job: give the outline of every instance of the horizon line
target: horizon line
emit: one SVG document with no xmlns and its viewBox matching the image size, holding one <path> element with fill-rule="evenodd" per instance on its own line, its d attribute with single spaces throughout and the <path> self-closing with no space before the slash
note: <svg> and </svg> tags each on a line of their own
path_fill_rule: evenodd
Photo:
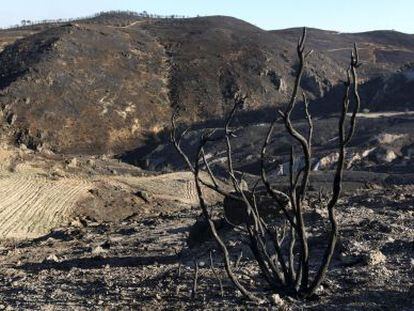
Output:
<svg viewBox="0 0 414 311">
<path fill-rule="evenodd" d="M 212 15 L 204 15 L 188 16 L 177 14 L 160 15 L 162 14 L 149 13 L 145 11 L 140 12 L 127 10 L 111 10 L 107 11 L 103 11 L 84 16 L 80 16 L 68 18 L 59 18 L 59 17 L 51 19 L 36 20 L 34 21 L 22 19 L 20 24 L 14 24 L 6 26 L 0 26 L 0 30 L 9 30 L 45 24 L 61 23 L 79 21 L 96 18 L 104 14 L 114 13 L 117 14 L 128 14 L 156 19 L 166 19 L 170 18 L 179 19 L 193 19 L 200 18 L 223 17 L 236 19 L 254 26 L 264 31 L 279 31 L 297 29 L 304 28 L 318 30 L 329 32 L 334 32 L 340 34 L 356 34 L 374 32 L 395 32 L 407 35 L 414 35 L 414 34 L 395 29 L 373 29 L 358 31 L 346 31 L 322 28 L 311 26 L 298 26 L 269 29 L 263 28 L 254 23 L 235 16 L 218 14 Z M 23 21 L 30 22 L 29 24 L 22 24 Z"/>
</svg>

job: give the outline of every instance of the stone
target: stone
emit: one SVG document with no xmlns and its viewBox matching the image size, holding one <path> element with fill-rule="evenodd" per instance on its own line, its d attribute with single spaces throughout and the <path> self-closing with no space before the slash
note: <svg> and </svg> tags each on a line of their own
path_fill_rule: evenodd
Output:
<svg viewBox="0 0 414 311">
<path fill-rule="evenodd" d="M 380 164 L 383 163 L 390 163 L 394 161 L 398 156 L 392 149 L 384 148 L 377 148 L 373 154 L 373 160 Z"/>
<path fill-rule="evenodd" d="M 14 125 L 15 121 L 17 120 L 17 116 L 18 115 L 11 113 L 6 117 L 6 122 L 10 125 Z"/>
<path fill-rule="evenodd" d="M 28 150 L 27 146 L 23 143 L 19 145 L 19 149 L 23 151 L 27 151 Z"/>
<path fill-rule="evenodd" d="M 286 92 L 287 88 L 285 80 L 280 77 L 275 71 L 271 70 L 270 69 L 267 73 L 268 78 L 269 76 L 270 81 L 280 93 Z"/>
<path fill-rule="evenodd" d="M 279 306 L 283 306 L 285 303 L 283 299 L 281 298 L 279 294 L 274 294 L 271 296 L 271 300 L 274 305 Z"/>
<path fill-rule="evenodd" d="M 228 221 L 233 225 L 238 225 L 253 222 L 253 217 L 249 213 L 248 206 L 243 199 L 241 195 L 237 192 L 231 192 L 230 195 L 225 197 L 223 203 L 224 209 L 224 213 L 227 221 Z M 274 200 L 270 199 L 262 193 L 258 193 L 256 196 L 256 201 L 258 210 L 260 215 L 265 218 L 269 217 L 274 217 L 280 211 L 280 206 L 276 204 Z M 243 189 L 245 196 L 250 203 L 251 206 L 253 206 L 253 195 L 251 191 L 246 191 Z M 284 204 L 288 204 L 287 202 Z"/>
<path fill-rule="evenodd" d="M 387 150 L 384 156 L 384 160 L 387 162 L 392 162 L 395 158 L 396 160 L 397 156 L 395 152 L 391 150 Z"/>
<path fill-rule="evenodd" d="M 63 171 L 59 168 L 54 168 L 51 172 L 50 174 L 52 178 L 63 177 L 67 176 L 66 175 L 64 171 Z"/>
<path fill-rule="evenodd" d="M 53 262 L 58 262 L 60 261 L 58 257 L 54 254 L 49 255 L 46 259 L 46 261 Z"/>
<path fill-rule="evenodd" d="M 364 255 L 364 262 L 366 265 L 373 266 L 379 265 L 385 263 L 387 258 L 386 257 L 381 251 L 377 250 L 373 250 Z"/>
<path fill-rule="evenodd" d="M 101 246 L 97 246 L 97 247 L 92 248 L 91 253 L 94 254 L 100 254 L 105 253 L 108 251 L 106 250 Z"/>
<path fill-rule="evenodd" d="M 67 162 L 67 166 L 71 168 L 75 168 L 79 165 L 78 164 L 77 158 L 72 158 L 71 160 Z"/>
<path fill-rule="evenodd" d="M 143 190 L 140 190 L 135 193 L 136 197 L 137 196 L 143 200 L 147 203 L 151 202 L 150 201 L 150 197 L 149 193 Z"/>
<path fill-rule="evenodd" d="M 70 222 L 70 224 L 73 228 L 74 227 L 80 228 L 84 226 L 80 219 L 78 218 L 76 218 L 74 219 Z"/>
<path fill-rule="evenodd" d="M 100 247 L 101 247 L 106 250 L 110 249 L 111 245 L 111 242 L 108 240 L 105 241 L 105 242 L 100 245 Z"/>
</svg>

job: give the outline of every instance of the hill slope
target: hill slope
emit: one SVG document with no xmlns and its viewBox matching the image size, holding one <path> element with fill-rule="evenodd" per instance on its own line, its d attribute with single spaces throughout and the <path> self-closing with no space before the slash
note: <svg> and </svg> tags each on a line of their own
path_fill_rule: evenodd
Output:
<svg viewBox="0 0 414 311">
<path fill-rule="evenodd" d="M 188 19 L 145 19 L 119 14 L 111 14 L 75 22 L 0 31 L 0 41 L 4 48 L 0 55 L 0 105 L 6 125 L 3 129 L 15 143 L 23 143 L 32 148 L 44 145 L 58 152 L 106 153 L 130 150 L 150 135 L 155 134 L 167 125 L 172 105 L 186 106 L 185 118 L 191 122 L 221 116 L 228 108 L 229 102 L 238 90 L 250 94 L 245 110 L 258 110 L 270 105 L 281 105 L 286 101 L 295 71 L 295 44 L 300 33 L 298 29 L 266 31 L 234 18 L 220 16 Z M 358 41 L 363 59 L 367 63 L 361 73 L 364 82 L 393 72 L 414 58 L 414 36 L 393 32 L 376 32 L 356 34 L 347 34 L 309 29 L 309 47 L 315 50 L 307 69 L 302 86 L 312 99 L 335 98 L 336 87 L 344 76 L 344 71 L 352 42 Z"/>
</svg>

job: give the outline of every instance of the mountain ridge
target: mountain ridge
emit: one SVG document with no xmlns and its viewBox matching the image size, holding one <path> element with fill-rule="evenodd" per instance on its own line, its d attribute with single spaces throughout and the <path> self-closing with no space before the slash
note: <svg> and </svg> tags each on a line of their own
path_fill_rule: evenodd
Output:
<svg viewBox="0 0 414 311">
<path fill-rule="evenodd" d="M 37 25 L 19 30 L 0 30 L 0 42 L 5 46 L 0 53 L 0 106 L 4 121 L 3 132 L 13 143 L 24 144 L 34 149 L 44 147 L 57 152 L 74 153 L 116 153 L 130 150 L 143 143 L 148 135 L 155 135 L 168 125 L 172 107 L 179 105 L 185 107 L 183 119 L 190 123 L 220 117 L 228 111 L 236 92 L 249 94 L 245 109 L 249 111 L 284 105 L 288 98 L 295 72 L 296 61 L 295 48 L 300 28 L 268 31 L 233 17 L 219 16 L 178 19 L 152 19 L 120 14 L 109 14 L 91 18 L 53 25 Z M 302 85 L 311 100 L 314 113 L 333 110 L 345 72 L 353 42 L 357 41 L 364 64 L 360 74 L 363 83 L 397 73 L 400 68 L 414 61 L 414 36 L 397 32 L 381 31 L 347 34 L 309 28 L 307 47 L 316 51 L 309 61 Z M 367 91 L 361 90 L 367 106 L 373 110 L 389 109 L 389 105 L 376 104 L 379 95 L 371 96 L 371 87 L 368 83 Z M 408 109 L 405 102 L 400 109 Z M 399 104 L 394 104 L 398 111 Z"/>
</svg>

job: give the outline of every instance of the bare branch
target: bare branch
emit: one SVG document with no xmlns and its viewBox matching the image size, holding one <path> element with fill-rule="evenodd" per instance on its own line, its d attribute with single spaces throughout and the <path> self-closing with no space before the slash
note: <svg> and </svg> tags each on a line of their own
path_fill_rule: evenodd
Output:
<svg viewBox="0 0 414 311">
<path fill-rule="evenodd" d="M 206 157 L 204 150 L 204 146 L 201 150 L 202 157 L 204 164 L 206 167 L 208 173 L 212 181 L 215 188 L 219 188 L 217 180 L 213 173 L 207 160 Z"/>
<path fill-rule="evenodd" d="M 193 300 L 195 299 L 197 295 L 198 283 L 199 267 L 198 262 L 195 258 L 194 261 L 194 275 L 192 291 L 191 297 Z"/>
<path fill-rule="evenodd" d="M 295 226 L 295 222 L 293 217 L 289 213 L 287 209 L 288 204 L 290 200 L 289 196 L 286 194 L 273 188 L 272 187 L 267 177 L 265 165 L 265 159 L 267 148 L 270 142 L 273 131 L 278 120 L 276 117 L 271 124 L 267 133 L 263 146 L 261 150 L 261 175 L 262 181 L 265 186 L 267 191 L 271 196 L 280 206 L 285 216 L 291 224 L 293 226 Z"/>
<path fill-rule="evenodd" d="M 220 288 L 221 296 L 223 299 L 224 295 L 224 291 L 222 281 L 217 272 L 214 266 L 213 255 L 211 250 L 209 254 L 210 264 L 210 268 L 213 274 L 217 280 L 219 284 Z"/>
<path fill-rule="evenodd" d="M 307 140 L 308 144 L 308 148 L 311 149 L 312 144 L 313 132 L 314 129 L 312 117 L 309 111 L 309 103 L 307 99 L 306 95 L 303 91 L 302 93 L 303 99 L 304 104 L 305 116 L 308 123 L 308 135 Z"/>
<path fill-rule="evenodd" d="M 204 145 L 201 142 L 197 152 L 196 166 L 195 164 L 194 176 L 197 194 L 199 198 L 199 202 L 204 216 L 208 223 L 212 234 L 220 249 L 223 255 L 224 259 L 225 269 L 230 279 L 236 287 L 246 298 L 260 303 L 260 299 L 253 294 L 249 291 L 240 283 L 238 279 L 234 274 L 231 267 L 230 256 L 227 248 L 225 244 L 218 234 L 214 222 L 211 218 L 208 212 L 207 206 L 201 186 L 199 175 L 200 171 L 199 162 L 201 155 L 201 151 Z"/>
<path fill-rule="evenodd" d="M 320 285 L 330 265 L 335 247 L 338 234 L 338 225 L 335 216 L 335 212 L 334 208 L 340 195 L 342 187 L 342 180 L 345 158 L 345 148 L 351 137 L 355 129 L 355 117 L 360 106 L 358 90 L 358 83 L 356 70 L 359 66 L 359 58 L 356 44 L 354 47 L 354 51 L 351 56 L 351 61 L 350 68 L 347 72 L 347 80 L 345 92 L 342 103 L 342 109 L 339 124 L 339 156 L 333 184 L 333 191 L 332 196 L 328 203 L 327 207 L 331 229 L 329 237 L 329 241 L 320 267 L 307 293 L 307 296 L 312 295 Z M 348 110 L 349 102 L 349 94 L 351 85 L 350 72 L 352 76 L 353 89 L 354 95 L 357 101 L 351 118 L 350 128 L 347 135 L 345 135 L 345 121 Z"/>
<path fill-rule="evenodd" d="M 170 135 L 170 139 L 174 146 L 185 162 L 187 166 L 190 171 L 194 172 L 194 167 L 188 157 L 182 149 L 180 144 L 183 136 L 186 132 L 185 130 L 180 136 L 177 140 L 177 131 L 176 120 L 178 116 L 179 112 L 179 108 L 177 107 L 174 111 L 171 118 L 172 129 Z"/>
</svg>

